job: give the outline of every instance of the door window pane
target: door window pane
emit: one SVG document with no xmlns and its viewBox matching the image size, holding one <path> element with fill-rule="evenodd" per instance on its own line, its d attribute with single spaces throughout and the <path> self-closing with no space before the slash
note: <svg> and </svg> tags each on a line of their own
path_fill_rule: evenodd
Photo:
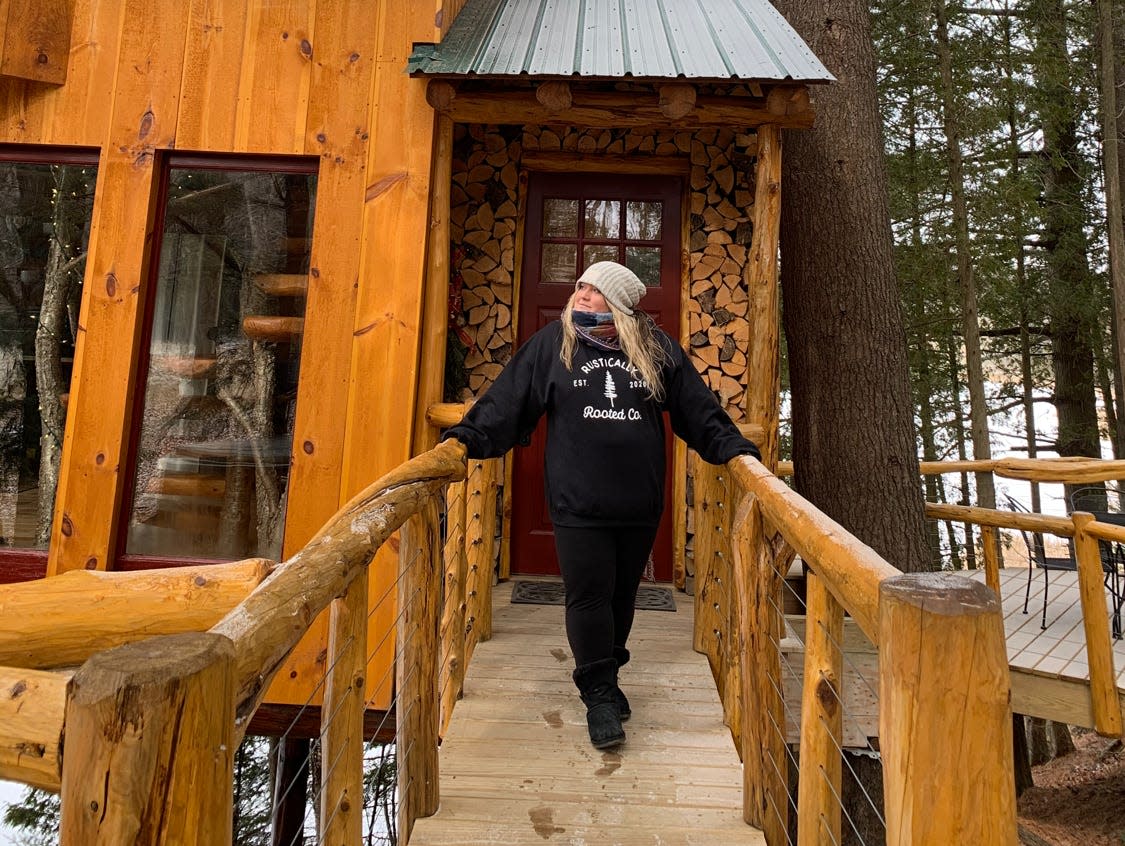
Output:
<svg viewBox="0 0 1125 846">
<path fill-rule="evenodd" d="M 576 238 L 578 234 L 578 200 L 549 198 L 544 200 L 543 229 L 543 238 Z"/>
<path fill-rule="evenodd" d="M 589 239 L 615 239 L 620 237 L 620 225 L 621 203 L 616 200 L 598 200 L 590 199 L 585 202 L 585 237 Z"/>
<path fill-rule="evenodd" d="M 660 284 L 660 248 L 650 247 L 626 246 L 626 266 L 633 270 L 646 286 L 657 288 Z"/>
<path fill-rule="evenodd" d="M 604 261 L 619 261 L 619 251 L 617 246 L 613 245 L 585 245 L 583 252 L 583 266 L 588 267 L 595 262 Z"/>
<path fill-rule="evenodd" d="M 571 244 L 557 244 L 543 243 L 542 250 L 541 282 L 572 284 L 576 278 L 577 245 Z"/>
<path fill-rule="evenodd" d="M 0 547 L 47 549 L 58 478 L 96 176 L 96 154 L 72 157 L 87 163 L 60 164 L 0 161 Z"/>
<path fill-rule="evenodd" d="M 181 558 L 234 559 L 250 556 L 280 557 L 299 369 L 316 178 L 312 173 L 244 171 L 172 167 L 159 253 L 159 271 L 155 287 L 142 417 L 133 470 L 133 493 L 125 552 L 131 554 Z"/>
<path fill-rule="evenodd" d="M 626 238 L 633 240 L 659 240 L 661 236 L 661 226 L 663 210 L 663 204 L 659 202 L 651 202 L 631 201 L 626 204 Z"/>
</svg>

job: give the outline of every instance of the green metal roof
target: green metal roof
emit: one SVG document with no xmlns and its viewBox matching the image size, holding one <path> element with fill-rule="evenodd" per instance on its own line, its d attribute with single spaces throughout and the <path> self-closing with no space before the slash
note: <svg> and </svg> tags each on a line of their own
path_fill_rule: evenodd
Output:
<svg viewBox="0 0 1125 846">
<path fill-rule="evenodd" d="M 440 45 L 416 44 L 408 65 L 410 74 L 435 76 L 636 78 L 641 79 L 684 78 L 703 81 L 740 80 L 823 82 L 834 78 L 768 0 L 468 0 Z"/>
</svg>

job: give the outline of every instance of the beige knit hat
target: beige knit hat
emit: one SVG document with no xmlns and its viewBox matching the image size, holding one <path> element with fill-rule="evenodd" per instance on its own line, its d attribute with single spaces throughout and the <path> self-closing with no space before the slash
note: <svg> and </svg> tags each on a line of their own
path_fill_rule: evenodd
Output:
<svg viewBox="0 0 1125 846">
<path fill-rule="evenodd" d="M 634 308 L 647 291 L 646 286 L 632 270 L 616 262 L 610 261 L 599 261 L 589 266 L 578 279 L 576 283 L 585 283 L 596 289 L 611 303 L 625 314 L 632 315 Z"/>
</svg>

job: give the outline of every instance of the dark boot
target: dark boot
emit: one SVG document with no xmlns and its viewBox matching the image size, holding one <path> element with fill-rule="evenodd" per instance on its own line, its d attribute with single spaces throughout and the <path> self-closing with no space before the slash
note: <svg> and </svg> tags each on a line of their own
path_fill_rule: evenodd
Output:
<svg viewBox="0 0 1125 846">
<path fill-rule="evenodd" d="M 614 694 L 618 707 L 619 719 L 624 722 L 628 720 L 631 715 L 631 709 L 630 704 L 626 696 L 619 686 L 618 675 L 617 671 L 630 660 L 630 654 L 628 648 L 615 646 L 613 649 L 616 665 L 616 669 L 614 673 Z"/>
<path fill-rule="evenodd" d="M 614 694 L 615 686 L 614 679 L 617 667 L 616 659 L 608 658 L 577 667 L 573 672 L 573 679 L 587 708 L 587 720 L 590 739 L 594 748 L 603 749 L 619 745 L 626 739 L 618 712 L 618 704 Z"/>
</svg>

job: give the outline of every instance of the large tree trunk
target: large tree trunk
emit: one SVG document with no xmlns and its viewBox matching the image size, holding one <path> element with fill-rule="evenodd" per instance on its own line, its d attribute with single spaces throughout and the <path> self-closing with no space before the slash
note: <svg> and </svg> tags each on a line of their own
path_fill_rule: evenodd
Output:
<svg viewBox="0 0 1125 846">
<path fill-rule="evenodd" d="M 787 0 L 776 4 L 838 79 L 836 84 L 815 90 L 817 125 L 813 130 L 787 134 L 782 196 L 782 289 L 793 403 L 794 462 L 798 490 L 904 571 L 922 571 L 930 566 L 924 543 L 924 512 L 903 330 L 894 270 L 881 130 L 875 84 L 875 69 L 867 5 L 859 2 L 829 3 L 819 0 Z"/>
<path fill-rule="evenodd" d="M 973 459 L 990 460 L 991 456 L 976 287 L 970 251 L 970 238 L 957 103 L 955 94 L 952 61 L 945 0 L 934 0 L 935 38 L 941 75 L 942 115 L 945 138 L 952 207 L 958 279 L 961 303 L 961 317 L 970 405 L 970 427 L 973 446 Z M 996 498 L 992 473 L 976 473 L 977 504 L 986 508 L 995 508 Z"/>
<path fill-rule="evenodd" d="M 1125 384 L 1125 222 L 1123 218 L 1122 184 L 1119 178 L 1121 165 L 1118 133 L 1120 124 L 1115 75 L 1117 69 L 1114 54 L 1113 0 L 1098 0 L 1099 83 L 1101 120 L 1103 133 L 1103 164 L 1112 300 L 1114 369 L 1118 402 L 1122 403 L 1122 389 Z M 1113 433 L 1115 455 L 1120 455 L 1125 444 L 1125 422 L 1120 414 L 1116 414 L 1110 431 Z M 1106 407 L 1108 413 L 1114 407 L 1107 396 Z"/>
<path fill-rule="evenodd" d="M 1064 456 L 1099 456 L 1100 448 L 1095 398 L 1093 345 L 1097 330 L 1093 306 L 1094 294 L 1086 247 L 1084 197 L 1087 168 L 1079 148 L 1077 132 L 1078 108 L 1069 78 L 1070 65 L 1066 42 L 1066 19 L 1062 0 L 1041 0 L 1032 4 L 1031 15 L 1036 24 L 1035 72 L 1043 137 L 1042 157 L 1044 236 L 1047 258 L 1051 322 L 1052 360 L 1055 378 L 1055 404 L 1059 422 L 1058 453 Z"/>
<path fill-rule="evenodd" d="M 904 334 L 895 276 L 868 4 L 819 0 L 779 0 L 776 5 L 837 77 L 838 83 L 815 90 L 817 125 L 811 131 L 788 133 L 782 192 L 782 291 L 792 397 L 795 478 L 797 490 L 903 571 L 925 571 L 931 564 L 925 545 L 924 511 Z M 880 841 L 884 835 L 877 821 L 866 825 L 867 795 L 881 796 L 881 771 L 878 760 L 849 756 L 867 790 L 848 794 L 844 806 L 860 830 L 850 832 L 868 843 Z"/>
</svg>

